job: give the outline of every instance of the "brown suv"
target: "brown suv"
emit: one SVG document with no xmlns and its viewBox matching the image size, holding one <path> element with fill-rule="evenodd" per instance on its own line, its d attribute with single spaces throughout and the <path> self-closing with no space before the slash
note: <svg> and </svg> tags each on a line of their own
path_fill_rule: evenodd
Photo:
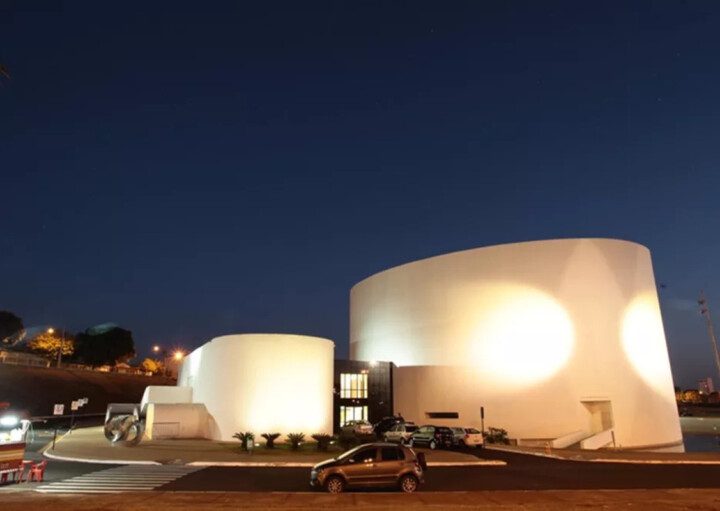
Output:
<svg viewBox="0 0 720 511">
<path fill-rule="evenodd" d="M 417 454 L 409 447 L 390 443 L 373 443 L 359 446 L 344 453 L 336 458 L 319 463 L 312 468 L 310 486 L 323 488 L 332 493 L 340 493 L 347 487 L 396 486 L 404 492 L 413 492 L 417 489 L 419 484 L 424 482 L 425 459 L 423 453 Z"/>
</svg>

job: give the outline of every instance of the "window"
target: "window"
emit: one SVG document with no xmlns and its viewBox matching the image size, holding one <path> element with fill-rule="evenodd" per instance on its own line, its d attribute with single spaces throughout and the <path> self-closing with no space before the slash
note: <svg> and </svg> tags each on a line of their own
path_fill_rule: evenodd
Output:
<svg viewBox="0 0 720 511">
<path fill-rule="evenodd" d="M 442 419 L 455 419 L 459 418 L 459 412 L 426 412 L 427 418 Z"/>
<path fill-rule="evenodd" d="M 369 463 L 375 461 L 377 453 L 377 449 L 375 447 L 363 449 L 354 454 L 350 459 L 353 459 L 355 463 Z"/>
<path fill-rule="evenodd" d="M 350 421 L 367 420 L 368 412 L 368 406 L 340 406 L 340 427 L 344 426 Z"/>
<path fill-rule="evenodd" d="M 382 461 L 396 461 L 403 460 L 404 456 L 403 452 L 399 449 L 394 447 L 383 447 L 381 450 Z"/>
<path fill-rule="evenodd" d="M 343 398 L 368 398 L 368 374 L 359 374 L 341 373 L 340 378 L 341 378 L 340 397 Z"/>
</svg>

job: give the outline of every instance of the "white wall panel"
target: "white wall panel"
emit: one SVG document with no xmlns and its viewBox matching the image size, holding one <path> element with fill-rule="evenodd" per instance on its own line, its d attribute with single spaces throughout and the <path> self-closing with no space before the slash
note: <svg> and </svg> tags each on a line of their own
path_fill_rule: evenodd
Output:
<svg viewBox="0 0 720 511">
<path fill-rule="evenodd" d="M 351 289 L 350 358 L 361 360 L 389 360 L 400 366 L 395 379 L 395 409 L 418 422 L 432 422 L 423 415 L 429 411 L 459 411 L 465 424 L 479 426 L 479 406 L 486 406 L 493 426 L 504 427 L 516 438 L 554 438 L 593 426 L 591 410 L 584 402 L 610 400 L 617 446 L 625 447 L 668 444 L 681 441 L 671 374 L 649 249 L 635 243 L 609 239 L 566 239 L 510 244 L 457 252 L 406 264 L 369 277 Z"/>
<path fill-rule="evenodd" d="M 182 365 L 177 385 L 192 387 L 193 402 L 205 404 L 210 416 L 209 437 L 220 440 L 231 440 L 234 433 L 242 431 L 252 431 L 258 439 L 261 433 L 303 433 L 307 436 L 316 433 L 332 433 L 332 404 L 334 343 L 330 340 L 314 337 L 284 334 L 244 334 L 223 336 L 213 339 L 187 356 Z"/>
</svg>

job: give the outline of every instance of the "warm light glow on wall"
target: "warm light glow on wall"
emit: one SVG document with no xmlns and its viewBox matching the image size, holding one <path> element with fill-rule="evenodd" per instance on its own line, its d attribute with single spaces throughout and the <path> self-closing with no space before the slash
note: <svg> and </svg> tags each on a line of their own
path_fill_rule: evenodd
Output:
<svg viewBox="0 0 720 511">
<path fill-rule="evenodd" d="M 628 359 L 636 373 L 650 386 L 664 395 L 672 388 L 670 384 L 672 380 L 663 326 L 659 306 L 656 295 L 647 293 L 634 298 L 626 310 L 622 323 L 621 332 L 622 345 Z"/>
<path fill-rule="evenodd" d="M 332 404 L 334 343 L 326 339 L 304 336 L 280 334 L 242 334 L 216 338 L 185 357 L 178 380 L 178 385 L 193 387 L 193 403 L 204 403 L 210 415 L 210 438 L 232 441 L 235 431 L 252 431 L 258 436 L 263 433 L 303 433 L 307 435 L 332 432 Z"/>
<path fill-rule="evenodd" d="M 484 373 L 492 376 L 492 380 L 503 386 L 523 386 L 544 380 L 552 376 L 566 364 L 572 352 L 574 343 L 574 331 L 571 319 L 563 307 L 547 294 L 535 289 L 514 284 L 505 284 L 482 287 L 476 290 L 473 306 L 476 326 L 469 344 L 470 360 Z"/>
</svg>

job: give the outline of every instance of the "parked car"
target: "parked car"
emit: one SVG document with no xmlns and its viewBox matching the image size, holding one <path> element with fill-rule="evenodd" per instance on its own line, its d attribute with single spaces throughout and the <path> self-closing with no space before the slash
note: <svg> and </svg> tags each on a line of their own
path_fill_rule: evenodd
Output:
<svg viewBox="0 0 720 511">
<path fill-rule="evenodd" d="M 482 447 L 484 444 L 484 439 L 482 433 L 475 428 L 470 428 L 452 427 L 451 429 L 453 433 L 454 441 L 454 445 L 458 446 L 475 447 Z"/>
<path fill-rule="evenodd" d="M 453 445 L 453 433 L 449 427 L 429 425 L 423 425 L 414 432 L 413 432 L 408 442 L 411 447 L 415 445 L 427 445 L 431 449 L 435 449 L 439 447 L 451 448 Z"/>
<path fill-rule="evenodd" d="M 388 416 L 383 418 L 379 421 L 373 425 L 374 431 L 378 438 L 382 438 L 385 432 L 389 431 L 392 427 L 399 423 L 405 422 L 402 416 L 398 415 L 399 416 Z"/>
<path fill-rule="evenodd" d="M 416 454 L 410 447 L 387 443 L 373 443 L 359 446 L 344 453 L 336 458 L 324 461 L 315 465 L 312 469 L 310 475 L 310 485 L 316 488 L 322 488 L 331 493 L 341 493 L 347 488 L 387 486 L 397 486 L 402 492 L 412 493 L 424 482 L 424 471 L 427 469 L 423 453 Z"/>
<path fill-rule="evenodd" d="M 344 426 L 343 425 L 341 429 L 343 433 L 366 434 L 373 434 L 373 427 L 368 421 L 362 420 L 351 420 L 346 422 Z"/>
<path fill-rule="evenodd" d="M 418 426 L 411 422 L 406 422 L 402 423 L 397 423 L 384 433 L 384 439 L 388 442 L 407 443 L 412 435 L 418 428 Z"/>
</svg>

